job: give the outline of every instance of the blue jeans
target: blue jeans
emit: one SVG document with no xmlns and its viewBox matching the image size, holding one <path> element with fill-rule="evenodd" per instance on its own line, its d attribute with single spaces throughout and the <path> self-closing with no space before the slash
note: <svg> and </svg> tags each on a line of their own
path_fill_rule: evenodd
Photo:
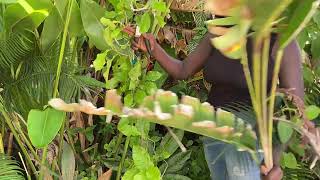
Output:
<svg viewBox="0 0 320 180">
<path fill-rule="evenodd" d="M 210 138 L 206 138 L 203 140 L 205 156 L 211 175 L 212 180 L 260 180 L 260 171 L 259 167 L 256 162 L 251 157 L 250 153 L 237 151 L 234 145 L 227 144 L 221 141 L 215 140 Z M 262 155 L 259 153 L 258 157 L 261 161 Z"/>
</svg>

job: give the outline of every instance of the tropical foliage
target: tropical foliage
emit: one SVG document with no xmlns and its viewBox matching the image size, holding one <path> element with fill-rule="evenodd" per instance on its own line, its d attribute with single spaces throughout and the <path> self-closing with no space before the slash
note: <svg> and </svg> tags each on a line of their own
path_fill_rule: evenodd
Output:
<svg viewBox="0 0 320 180">
<path fill-rule="evenodd" d="M 274 130 L 281 143 L 289 143 L 289 149 L 282 155 L 281 165 L 285 171 L 285 178 L 292 179 L 319 177 L 320 167 L 312 162 L 314 157 L 309 148 L 300 146 L 300 137 L 307 134 L 314 150 L 318 153 L 316 146 L 318 137 L 308 134 L 302 126 L 302 114 L 318 123 L 320 111 L 319 92 L 319 26 L 318 0 L 286 0 L 279 2 L 275 0 L 241 1 L 217 0 L 208 0 L 207 9 L 215 14 L 227 13 L 227 18 L 215 18 L 206 22 L 209 15 L 203 12 L 204 1 L 192 1 L 152 0 L 0 0 L 0 69 L 2 77 L 0 83 L 0 179 L 113 179 L 209 179 L 209 173 L 204 157 L 199 135 L 207 136 L 233 144 L 240 150 L 250 151 L 255 158 L 257 139 L 261 141 L 265 156 L 266 168 L 272 167 L 272 135 Z M 213 45 L 227 56 L 236 59 L 240 59 L 245 71 L 254 109 L 240 104 L 216 110 L 207 103 L 203 103 L 210 86 L 204 81 L 201 72 L 188 80 L 178 82 L 171 79 L 157 63 L 152 63 L 150 55 L 132 51 L 130 45 L 131 37 L 121 31 L 128 25 L 138 27 L 135 36 L 148 32 L 154 34 L 163 47 L 169 54 L 181 59 L 191 52 L 206 32 L 214 27 L 225 25 L 233 25 L 226 34 L 212 40 Z M 281 103 L 275 100 L 278 71 L 283 50 L 288 43 L 296 37 L 305 54 L 304 73 L 307 108 L 303 113 L 286 90 L 280 97 Z M 278 32 L 281 36 L 271 94 L 267 96 L 265 76 L 265 64 L 268 59 L 264 52 L 269 52 L 269 40 L 271 32 Z M 254 40 L 254 71 L 249 73 L 245 46 L 249 34 Z M 255 133 L 247 120 L 257 118 L 260 136 Z M 306 170 L 309 164 L 315 165 L 314 170 Z M 281 106 L 280 110 L 274 111 L 274 105 Z M 274 127 L 273 120 L 278 122 Z M 158 90 L 162 88 L 172 91 Z"/>
</svg>

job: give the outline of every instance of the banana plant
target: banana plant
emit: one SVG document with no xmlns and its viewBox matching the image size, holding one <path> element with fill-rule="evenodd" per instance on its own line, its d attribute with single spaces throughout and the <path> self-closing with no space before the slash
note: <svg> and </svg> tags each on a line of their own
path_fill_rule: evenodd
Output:
<svg viewBox="0 0 320 180">
<path fill-rule="evenodd" d="M 153 95 L 147 96 L 137 108 L 133 108 L 127 107 L 122 104 L 121 97 L 116 92 L 116 90 L 110 90 L 106 92 L 105 107 L 96 108 L 90 101 L 80 100 L 80 103 L 75 103 L 67 104 L 61 99 L 56 98 L 49 101 L 49 105 L 57 110 L 68 112 L 82 112 L 90 114 L 110 116 L 115 115 L 143 121 L 143 120 L 163 125 L 188 131 L 223 141 L 232 144 L 236 145 L 238 149 L 244 150 L 250 152 L 255 157 L 257 137 L 255 132 L 250 124 L 239 118 L 227 111 L 220 109 L 215 110 L 209 103 L 200 103 L 199 99 L 187 96 L 182 97 L 180 101 L 176 94 L 170 91 L 159 90 Z"/>
</svg>

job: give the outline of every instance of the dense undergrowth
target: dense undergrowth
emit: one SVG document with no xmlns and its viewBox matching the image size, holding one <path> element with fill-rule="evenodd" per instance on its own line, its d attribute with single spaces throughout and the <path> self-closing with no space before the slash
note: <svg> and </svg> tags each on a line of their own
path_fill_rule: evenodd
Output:
<svg viewBox="0 0 320 180">
<path fill-rule="evenodd" d="M 82 98 L 98 107 L 104 106 L 106 90 L 115 89 L 123 98 L 124 105 L 131 108 L 136 108 L 143 102 L 145 97 L 152 95 L 160 88 L 174 92 L 180 97 L 187 95 L 195 97 L 204 102 L 211 85 L 205 82 L 201 71 L 186 81 L 177 81 L 169 77 L 158 63 L 150 63 L 148 55 L 132 52 L 130 45 L 130 37 L 121 31 L 125 26 L 134 24 L 139 26 L 141 33 L 149 32 L 154 34 L 163 48 L 172 56 L 181 59 L 187 56 L 196 46 L 207 31 L 206 22 L 211 16 L 201 11 L 197 12 L 180 11 L 176 9 L 170 11 L 171 0 L 152 0 L 148 1 L 132 0 L 66 0 L 62 1 L 40 0 L 0 0 L 0 70 L 1 74 L 0 85 L 0 167 L 0 179 L 60 179 L 81 179 L 85 180 L 104 179 L 163 179 L 168 180 L 209 179 L 209 172 L 205 159 L 200 135 L 135 119 L 105 115 L 95 115 L 78 112 L 66 113 L 47 106 L 50 99 L 59 97 L 68 103 L 77 102 Z M 320 102 L 320 14 L 318 9 L 312 19 L 299 34 L 297 39 L 304 54 L 304 71 L 306 115 L 319 124 Z M 311 171 L 308 167 L 314 159 L 312 152 L 300 146 L 300 136 L 283 123 L 277 127 L 280 140 L 286 142 L 291 138 L 288 150 L 284 153 L 281 163 L 284 170 L 286 179 L 316 179 L 320 177 L 320 167 L 317 163 Z M 292 119 L 300 117 L 299 111 L 289 98 L 283 98 L 284 105 L 281 111 L 274 113 L 279 117 L 285 115 Z M 288 8 L 295 10 L 302 5 L 297 3 Z M 204 7 L 200 0 L 197 5 L 200 10 Z M 115 113 L 119 109 L 112 109 Z M 308 0 L 309 4 L 315 2 Z"/>
</svg>

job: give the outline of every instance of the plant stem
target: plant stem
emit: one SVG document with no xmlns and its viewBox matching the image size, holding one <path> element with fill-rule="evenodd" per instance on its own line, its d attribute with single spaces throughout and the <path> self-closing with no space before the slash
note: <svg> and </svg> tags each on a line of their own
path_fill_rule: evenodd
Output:
<svg viewBox="0 0 320 180">
<path fill-rule="evenodd" d="M 130 138 L 132 137 L 128 136 L 126 139 L 125 144 L 124 151 L 122 155 L 122 157 L 120 163 L 118 167 L 118 170 L 116 180 L 120 180 L 122 172 L 122 168 L 125 160 L 128 148 L 130 142 Z"/>
<path fill-rule="evenodd" d="M 124 135 L 120 132 L 119 131 L 117 142 L 115 148 L 113 152 L 115 155 L 117 154 L 122 140 L 123 136 Z"/>
<path fill-rule="evenodd" d="M 46 163 L 47 152 L 48 146 L 45 146 L 42 150 L 42 154 L 41 167 L 39 176 L 39 180 L 43 180 L 44 178 L 44 173 L 46 169 L 45 163 Z"/>
<path fill-rule="evenodd" d="M 11 122 L 10 116 L 7 113 L 4 109 L 0 109 L 0 111 L 6 122 L 6 123 L 13 134 L 16 140 L 24 155 L 25 156 L 28 163 L 33 173 L 36 174 L 37 171 L 24 145 L 20 139 L 19 138 L 18 134 L 13 125 Z M 0 103 L 1 104 L 1 101 Z M 1 108 L 1 105 L 0 106 Z"/>
<path fill-rule="evenodd" d="M 22 138 L 27 146 L 31 152 L 31 153 L 38 162 L 40 162 L 40 159 L 33 147 L 25 135 L 21 130 L 22 129 L 18 129 L 19 132 Z"/>
<path fill-rule="evenodd" d="M 73 1 L 75 0 L 70 0 L 68 6 L 69 7 L 68 9 L 66 21 L 64 27 L 64 28 L 61 45 L 58 62 L 58 65 L 56 74 L 56 78 L 54 84 L 53 98 L 56 98 L 58 94 L 59 78 L 60 80 L 61 69 L 64 56 L 65 48 L 66 44 L 66 40 L 68 31 L 69 23 L 70 23 L 71 11 L 73 5 Z"/>
<path fill-rule="evenodd" d="M 69 25 L 71 16 L 71 12 L 74 0 L 70 0 L 68 3 L 68 8 L 66 21 L 64 27 L 62 39 L 60 51 L 59 56 L 57 71 L 56 76 L 53 93 L 53 98 L 56 98 L 58 94 L 59 81 L 61 72 L 62 64 L 64 56 L 65 49 L 68 30 Z M 60 158 L 57 160 L 60 160 L 63 141 L 64 129 L 65 128 L 64 121 L 60 131 L 59 148 L 58 157 Z"/>
<path fill-rule="evenodd" d="M 263 42 L 262 55 L 261 59 L 262 63 L 262 68 L 261 66 L 262 71 L 261 78 L 261 102 L 262 120 L 264 127 L 262 136 L 266 137 L 264 141 L 263 140 L 265 152 L 265 159 L 266 167 L 268 168 L 272 168 L 273 166 L 273 159 L 272 154 L 273 156 L 272 150 L 273 152 L 272 141 L 272 125 L 271 128 L 271 135 L 269 132 L 269 126 L 270 122 L 268 122 L 268 108 L 267 103 L 268 97 L 267 97 L 268 69 L 269 60 L 270 40 L 270 36 L 266 36 L 268 37 L 262 37 L 264 38 Z M 272 124 L 272 119 L 271 121 L 271 126 Z"/>
<path fill-rule="evenodd" d="M 279 49 L 277 53 L 274 70 L 273 74 L 271 87 L 270 94 L 269 110 L 268 119 L 268 133 L 271 137 L 269 140 L 269 145 L 270 143 L 272 147 L 272 136 L 273 120 L 274 106 L 275 102 L 276 90 L 278 80 L 278 76 L 280 69 L 283 53 L 283 49 Z"/>
<path fill-rule="evenodd" d="M 255 93 L 252 78 L 248 63 L 248 60 L 246 48 L 243 48 L 241 62 L 242 64 L 245 77 L 248 88 L 252 103 L 254 110 L 256 111 L 255 107 L 256 108 L 257 107 L 255 99 Z M 247 44 L 246 39 L 244 43 L 245 44 Z"/>
<path fill-rule="evenodd" d="M 4 154 L 4 149 L 2 137 L 1 132 L 0 134 L 0 154 Z"/>
</svg>

